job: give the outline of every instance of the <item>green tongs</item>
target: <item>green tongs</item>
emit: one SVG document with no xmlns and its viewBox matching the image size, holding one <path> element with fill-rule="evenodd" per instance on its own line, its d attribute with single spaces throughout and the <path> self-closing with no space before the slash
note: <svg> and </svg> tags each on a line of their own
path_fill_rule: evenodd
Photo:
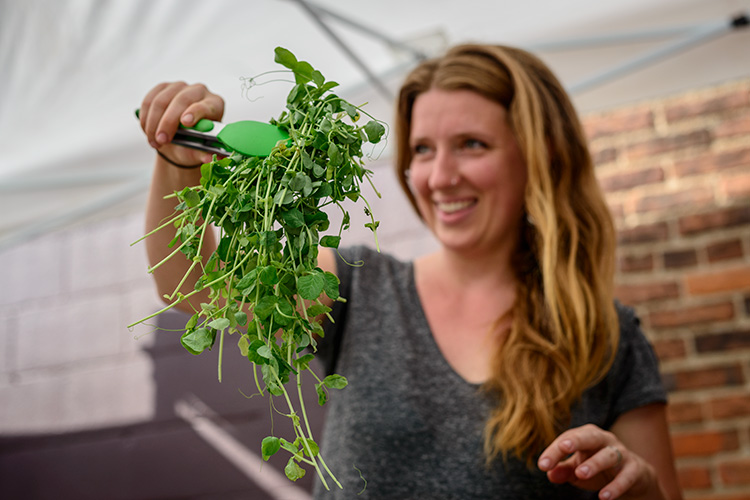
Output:
<svg viewBox="0 0 750 500">
<path fill-rule="evenodd" d="M 231 155 L 234 151 L 247 156 L 265 157 L 269 155 L 272 149 L 281 141 L 286 141 L 289 137 L 286 131 L 271 124 L 257 121 L 247 120 L 224 124 L 206 119 L 201 119 L 192 127 L 188 128 L 181 125 L 171 142 L 178 145 L 226 156 Z M 140 110 L 136 110 L 137 118 Z"/>
</svg>

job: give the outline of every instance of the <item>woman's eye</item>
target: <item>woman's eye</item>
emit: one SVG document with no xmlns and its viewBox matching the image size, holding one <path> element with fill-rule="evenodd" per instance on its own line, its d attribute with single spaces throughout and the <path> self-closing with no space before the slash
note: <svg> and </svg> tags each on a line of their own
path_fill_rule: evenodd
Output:
<svg viewBox="0 0 750 500">
<path fill-rule="evenodd" d="M 464 147 L 467 149 L 481 149 L 486 148 L 486 144 L 482 141 L 477 139 L 467 139 L 464 143 Z"/>
<path fill-rule="evenodd" d="M 427 146 L 422 144 L 418 144 L 412 147 L 414 155 L 422 155 L 428 153 L 431 149 Z"/>
</svg>

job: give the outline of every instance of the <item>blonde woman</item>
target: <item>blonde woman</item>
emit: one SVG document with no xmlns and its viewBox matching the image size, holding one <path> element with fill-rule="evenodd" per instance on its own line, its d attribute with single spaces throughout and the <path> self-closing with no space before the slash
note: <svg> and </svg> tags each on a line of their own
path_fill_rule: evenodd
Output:
<svg viewBox="0 0 750 500">
<path fill-rule="evenodd" d="M 318 264 L 338 274 L 346 303 L 337 302 L 318 351 L 327 369 L 348 377 L 349 386 L 330 401 L 322 447 L 344 490 L 316 491 L 315 498 L 354 498 L 368 480 L 361 499 L 512 499 L 587 498 L 680 499 L 665 416 L 666 395 L 660 383 L 656 359 L 633 314 L 613 298 L 614 228 L 594 173 L 583 132 L 568 97 L 550 70 L 532 54 L 506 46 L 463 45 L 417 67 L 407 78 L 398 97 L 396 121 L 397 173 L 406 196 L 439 243 L 438 251 L 406 263 L 363 247 L 341 250 L 343 260 L 323 248 Z M 194 181 L 190 173 L 168 164 L 204 162 L 199 153 L 168 144 L 180 121 L 189 126 L 202 117 L 221 119 L 224 101 L 201 86 L 162 84 L 151 91 L 142 104 L 142 125 L 151 144 L 159 151 L 147 219 L 152 226 L 173 210 L 160 197 Z M 160 287 L 170 291 L 185 270 L 165 268 L 157 278 Z M 158 262 L 167 242 L 148 239 L 151 258 Z M 344 263 L 362 260 L 362 268 Z"/>
</svg>

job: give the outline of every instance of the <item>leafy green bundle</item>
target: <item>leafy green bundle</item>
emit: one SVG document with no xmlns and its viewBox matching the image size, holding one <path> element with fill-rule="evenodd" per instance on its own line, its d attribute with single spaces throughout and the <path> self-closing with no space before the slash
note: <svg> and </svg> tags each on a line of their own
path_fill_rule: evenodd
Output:
<svg viewBox="0 0 750 500">
<path fill-rule="evenodd" d="M 364 211 L 371 219 L 366 225 L 375 233 L 378 224 L 359 188 L 364 180 L 370 181 L 371 172 L 364 167 L 363 143 L 379 143 L 386 129 L 377 119 L 358 126 L 362 111 L 329 91 L 338 84 L 327 80 L 306 61 L 298 61 L 292 53 L 280 47 L 275 50 L 275 61 L 292 71 L 296 82 L 287 97 L 286 110 L 272 123 L 288 131 L 289 140 L 278 144 L 266 158 L 250 157 L 237 154 L 202 165 L 200 185 L 172 194 L 179 202 L 174 216 L 149 234 L 173 225 L 176 229 L 171 254 L 151 268 L 151 272 L 180 252 L 191 262 L 188 270 L 170 297 L 170 305 L 130 326 L 141 323 L 208 288 L 210 300 L 188 320 L 180 342 L 191 354 L 199 354 L 219 341 L 219 381 L 225 334 L 239 334 L 238 348 L 254 365 L 255 383 L 260 393 L 284 398 L 294 431 L 293 440 L 270 436 L 262 441 L 262 456 L 266 460 L 282 448 L 292 454 L 284 471 L 289 479 L 297 480 L 306 474 L 301 464 L 312 466 L 327 489 L 324 469 L 338 487 L 342 487 L 323 460 L 310 428 L 301 389 L 302 372 L 309 371 L 315 379 L 319 405 L 326 403 L 329 389 L 342 389 L 348 381 L 338 374 L 320 379 L 310 368 L 317 337 L 325 335 L 317 318 L 331 311 L 320 299 L 324 295 L 340 302 L 338 277 L 317 267 L 318 246 L 338 248 L 342 231 L 350 225 L 350 216 L 343 204 L 346 200 L 365 203 Z M 200 256 L 204 238 L 212 225 L 219 229 L 218 247 L 204 263 Z M 320 235 L 328 230 L 330 222 L 324 208 L 335 204 L 344 215 L 337 235 Z M 202 272 L 192 292 L 183 294 L 178 291 L 196 268 Z"/>
</svg>

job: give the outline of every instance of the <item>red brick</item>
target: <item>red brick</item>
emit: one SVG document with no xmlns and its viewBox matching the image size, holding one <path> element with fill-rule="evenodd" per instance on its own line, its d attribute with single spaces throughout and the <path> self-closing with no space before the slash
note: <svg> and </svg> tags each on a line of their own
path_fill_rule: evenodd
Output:
<svg viewBox="0 0 750 500">
<path fill-rule="evenodd" d="M 750 224 L 750 205 L 747 205 L 717 210 L 709 213 L 686 216 L 679 219 L 679 224 L 680 234 L 687 235 L 713 230 L 733 227 Z"/>
<path fill-rule="evenodd" d="M 735 259 L 743 257 L 744 253 L 742 243 L 739 239 L 734 239 L 732 240 L 722 241 L 710 244 L 706 248 L 708 261 L 712 263 L 727 260 Z"/>
<path fill-rule="evenodd" d="M 712 418 L 721 419 L 725 419 L 738 417 L 742 417 L 750 415 L 750 395 L 746 394 L 739 395 L 714 399 L 709 403 L 710 413 Z"/>
<path fill-rule="evenodd" d="M 600 183 L 604 191 L 608 192 L 612 192 L 630 189 L 634 187 L 662 182 L 665 177 L 663 169 L 659 167 L 655 167 L 633 172 L 631 171 L 623 172 L 600 178 Z"/>
<path fill-rule="evenodd" d="M 601 137 L 653 128 L 653 114 L 651 110 L 643 109 L 624 108 L 624 109 L 603 114 L 589 115 L 583 119 L 583 126 L 587 136 L 591 140 Z"/>
<path fill-rule="evenodd" d="M 685 277 L 685 281 L 688 292 L 692 295 L 701 295 L 731 291 L 737 291 L 750 289 L 750 266 L 745 267 L 741 267 L 712 272 L 689 275 Z"/>
<path fill-rule="evenodd" d="M 669 153 L 673 153 L 685 149 L 705 148 L 710 145 L 712 138 L 711 133 L 707 130 L 699 130 L 688 133 L 674 136 L 660 137 L 629 146 L 625 151 L 626 156 L 630 159 L 639 159 Z"/>
<path fill-rule="evenodd" d="M 598 166 L 613 162 L 617 159 L 618 155 L 618 150 L 615 148 L 606 148 L 598 150 L 591 150 L 592 163 L 596 166 Z"/>
<path fill-rule="evenodd" d="M 722 191 L 730 201 L 743 201 L 750 198 L 750 162 L 748 162 L 746 172 L 728 177 L 722 179 L 721 184 Z"/>
<path fill-rule="evenodd" d="M 645 255 L 624 255 L 620 257 L 618 267 L 620 272 L 633 272 L 654 270 L 654 258 L 653 254 L 647 254 Z"/>
<path fill-rule="evenodd" d="M 710 173 L 750 164 L 750 148 L 736 150 L 717 153 L 711 152 L 686 159 L 679 160 L 675 161 L 675 171 L 678 177 L 682 177 Z"/>
<path fill-rule="evenodd" d="M 662 361 L 673 359 L 678 359 L 685 358 L 686 354 L 687 354 L 684 340 L 680 339 L 663 339 L 659 340 L 655 340 L 652 344 L 657 357 Z"/>
<path fill-rule="evenodd" d="M 693 248 L 688 250 L 670 251 L 665 252 L 663 257 L 665 268 L 670 269 L 690 267 L 696 266 L 698 261 L 697 253 Z"/>
<path fill-rule="evenodd" d="M 731 93 L 684 103 L 677 103 L 666 107 L 665 113 L 668 122 L 673 122 L 684 119 L 697 117 L 709 114 L 727 111 L 731 111 L 748 105 L 748 92 L 745 90 L 740 90 Z"/>
<path fill-rule="evenodd" d="M 745 382 L 743 374 L 742 367 L 738 364 L 727 365 L 669 373 L 665 373 L 662 377 L 666 388 L 669 392 L 688 390 L 705 389 L 710 388 L 741 385 Z"/>
<path fill-rule="evenodd" d="M 710 456 L 722 451 L 735 450 L 739 448 L 739 439 L 736 431 L 698 431 L 700 432 L 682 433 L 672 433 L 671 437 L 673 446 L 674 455 L 678 458 L 687 457 Z"/>
<path fill-rule="evenodd" d="M 745 116 L 737 119 L 722 122 L 715 130 L 716 137 L 721 138 L 730 137 L 740 135 L 750 135 L 750 118 Z"/>
<path fill-rule="evenodd" d="M 673 281 L 667 281 L 665 282 L 644 283 L 630 284 L 623 284 L 616 286 L 615 294 L 624 304 L 632 305 L 652 301 L 678 297 L 680 292 L 678 284 Z"/>
<path fill-rule="evenodd" d="M 703 421 L 703 406 L 699 403 L 690 401 L 692 402 L 682 402 L 678 403 L 670 402 L 667 408 L 667 416 L 669 424 L 675 424 L 694 423 Z"/>
<path fill-rule="evenodd" d="M 687 326 L 720 321 L 725 321 L 734 318 L 735 314 L 733 302 L 720 302 L 722 303 L 709 304 L 685 307 L 671 310 L 660 310 L 651 312 L 649 316 L 649 325 L 653 328 L 670 328 Z"/>
<path fill-rule="evenodd" d="M 711 475 L 708 467 L 692 466 L 684 466 L 677 469 L 679 484 L 682 490 L 699 489 L 707 489 L 712 487 Z"/>
<path fill-rule="evenodd" d="M 697 351 L 701 353 L 709 352 L 732 351 L 750 348 L 750 329 L 728 332 L 707 334 L 696 336 L 695 341 Z"/>
<path fill-rule="evenodd" d="M 636 207 L 636 211 L 640 213 L 648 212 L 663 211 L 679 208 L 684 208 L 688 207 L 692 210 L 698 207 L 707 206 L 714 202 L 714 195 L 712 187 L 700 187 L 690 189 L 651 195 L 642 196 L 637 202 Z"/>
<path fill-rule="evenodd" d="M 750 485 L 750 459 L 744 458 L 720 463 L 718 468 L 720 477 L 723 484 L 729 486 L 746 485 Z"/>
<path fill-rule="evenodd" d="M 625 229 L 618 230 L 618 244 L 629 244 L 664 241 L 668 238 L 668 228 L 667 223 L 663 222 L 662 223 L 648 224 L 641 225 Z"/>
</svg>

